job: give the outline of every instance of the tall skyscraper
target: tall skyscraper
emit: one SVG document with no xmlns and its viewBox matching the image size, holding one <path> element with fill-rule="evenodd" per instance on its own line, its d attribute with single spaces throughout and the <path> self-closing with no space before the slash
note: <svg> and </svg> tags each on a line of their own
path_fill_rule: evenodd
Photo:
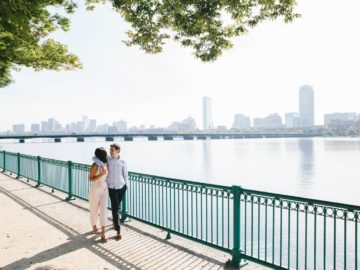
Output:
<svg viewBox="0 0 360 270">
<path fill-rule="evenodd" d="M 211 102 L 211 98 L 209 97 L 203 97 L 203 128 L 204 130 L 213 129 L 212 115 Z"/>
<path fill-rule="evenodd" d="M 314 91 L 312 86 L 308 85 L 304 85 L 300 87 L 299 94 L 299 110 L 300 126 L 303 127 L 313 127 L 314 125 Z"/>
<path fill-rule="evenodd" d="M 82 118 L 82 130 L 83 132 L 87 132 L 89 128 L 89 117 L 84 115 Z"/>
</svg>

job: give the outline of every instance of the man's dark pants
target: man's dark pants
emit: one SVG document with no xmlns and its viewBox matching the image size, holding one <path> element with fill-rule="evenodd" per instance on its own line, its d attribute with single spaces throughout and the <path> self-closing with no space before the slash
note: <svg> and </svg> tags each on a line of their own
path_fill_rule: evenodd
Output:
<svg viewBox="0 0 360 270">
<path fill-rule="evenodd" d="M 124 184 L 124 187 L 120 189 L 113 189 L 109 188 L 109 194 L 111 202 L 112 214 L 115 229 L 118 233 L 120 230 L 120 219 L 121 203 L 127 188 Z"/>
</svg>

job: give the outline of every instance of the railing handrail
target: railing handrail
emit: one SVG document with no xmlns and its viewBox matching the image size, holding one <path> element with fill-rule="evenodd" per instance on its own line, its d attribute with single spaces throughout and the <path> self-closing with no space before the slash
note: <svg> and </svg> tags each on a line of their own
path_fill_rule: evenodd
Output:
<svg viewBox="0 0 360 270">
<path fill-rule="evenodd" d="M 360 206 L 358 205 L 343 203 L 332 201 L 322 200 L 305 197 L 276 193 L 251 189 L 244 188 L 240 186 L 242 192 L 265 196 L 272 197 L 279 199 L 291 200 L 299 202 L 303 202 L 311 204 L 315 204 L 325 206 L 335 207 L 342 208 L 348 210 L 355 210 L 360 211 Z M 175 182 L 183 183 L 187 183 L 198 186 L 203 187 L 217 188 L 219 189 L 230 190 L 232 186 L 221 185 L 202 182 L 198 181 L 186 180 L 180 179 L 149 174 L 130 171 L 129 170 L 129 174 L 133 175 L 137 175 L 149 178 L 155 178 L 163 180 L 167 180 Z M 58 162 L 62 163 L 67 161 L 41 157 L 42 160 L 53 162 Z M 89 166 L 89 167 L 92 165 L 77 162 L 73 162 L 74 165 Z M 36 156 L 29 155 L 25 154 L 21 154 L 21 156 L 31 157 L 36 158 Z M 15 155 L 18 153 L 5 151 L 7 154 Z M 3 150 L 0 150 L 0 153 L 4 152 Z"/>
<path fill-rule="evenodd" d="M 314 199 L 306 197 L 295 196 L 277 193 L 273 193 L 269 192 L 259 191 L 251 189 L 243 189 L 241 190 L 245 193 L 252 193 L 249 195 L 256 195 L 272 197 L 283 200 L 291 200 L 293 201 L 311 204 L 341 208 L 352 211 L 355 210 L 360 211 L 360 206 L 351 204 L 342 203 L 323 200 Z"/>
</svg>

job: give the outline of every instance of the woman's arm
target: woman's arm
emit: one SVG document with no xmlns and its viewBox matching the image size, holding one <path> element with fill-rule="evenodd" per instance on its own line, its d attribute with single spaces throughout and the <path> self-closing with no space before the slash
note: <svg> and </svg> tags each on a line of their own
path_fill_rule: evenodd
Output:
<svg viewBox="0 0 360 270">
<path fill-rule="evenodd" d="M 104 170 L 100 170 L 100 174 L 98 175 L 96 175 L 97 172 L 99 167 L 98 166 L 98 165 L 94 163 L 91 167 L 90 169 L 89 176 L 89 180 L 91 181 L 95 181 L 102 177 L 102 176 L 106 174 L 106 171 Z"/>
</svg>

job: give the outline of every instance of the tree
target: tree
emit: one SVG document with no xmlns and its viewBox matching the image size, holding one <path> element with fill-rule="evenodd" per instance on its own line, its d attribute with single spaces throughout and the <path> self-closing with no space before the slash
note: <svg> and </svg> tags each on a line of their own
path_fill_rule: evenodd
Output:
<svg viewBox="0 0 360 270">
<path fill-rule="evenodd" d="M 245 34 L 251 28 L 266 20 L 273 20 L 279 17 L 283 18 L 285 22 L 290 22 L 299 15 L 293 12 L 297 0 L 84 0 L 89 10 L 94 9 L 96 4 L 110 2 L 116 11 L 131 25 L 131 29 L 127 32 L 128 40 L 124 41 L 126 45 L 131 46 L 137 45 L 147 53 L 160 53 L 166 41 L 171 38 L 186 47 L 192 47 L 195 56 L 205 62 L 216 60 L 221 55 L 223 51 L 232 47 L 231 38 Z M 81 68 L 81 63 L 77 56 L 69 52 L 67 46 L 49 38 L 49 34 L 59 29 L 67 31 L 71 23 L 67 16 L 75 11 L 77 6 L 72 0 L 1 0 L 0 5 L 0 87 L 4 87 L 11 83 L 11 71 L 23 66 L 30 67 L 36 70 L 47 69 L 56 70 Z M 62 15 L 57 10 L 63 10 Z"/>
</svg>

